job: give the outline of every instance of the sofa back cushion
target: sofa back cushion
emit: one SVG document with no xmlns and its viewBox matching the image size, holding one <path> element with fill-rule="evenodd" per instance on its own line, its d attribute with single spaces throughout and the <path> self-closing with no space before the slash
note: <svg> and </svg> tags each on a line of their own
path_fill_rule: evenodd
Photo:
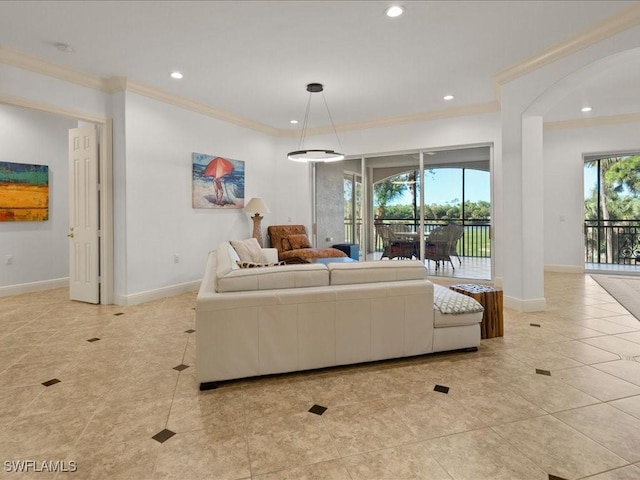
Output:
<svg viewBox="0 0 640 480">
<path fill-rule="evenodd" d="M 217 274 L 216 292 L 231 292 L 265 290 L 326 286 L 329 285 L 329 272 L 326 266 L 322 264 L 294 264 L 278 266 L 246 269 L 229 270 L 223 275 Z"/>
<path fill-rule="evenodd" d="M 265 261 L 262 252 L 262 250 L 256 238 L 251 238 L 246 240 L 230 241 L 231 245 L 238 254 L 240 261 L 245 262 L 260 263 Z"/>
<path fill-rule="evenodd" d="M 224 276 L 231 271 L 241 268 L 236 264 L 240 259 L 236 251 L 229 242 L 222 242 L 216 250 L 217 255 L 216 260 L 216 277 Z"/>
<path fill-rule="evenodd" d="M 330 285 L 338 285 L 384 282 L 395 281 L 418 280 L 426 279 L 427 273 L 425 265 L 418 260 L 399 260 L 397 261 L 379 261 L 344 263 L 329 263 L 328 267 L 330 274 Z"/>
</svg>

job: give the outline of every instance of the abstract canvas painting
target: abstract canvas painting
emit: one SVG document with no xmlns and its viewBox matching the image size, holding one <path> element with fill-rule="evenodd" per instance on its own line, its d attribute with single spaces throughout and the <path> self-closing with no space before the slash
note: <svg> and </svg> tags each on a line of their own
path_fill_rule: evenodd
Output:
<svg viewBox="0 0 640 480">
<path fill-rule="evenodd" d="M 0 162 L 0 221 L 43 221 L 48 220 L 49 192 L 49 177 L 48 166 L 5 162 Z"/>
<path fill-rule="evenodd" d="M 192 153 L 192 208 L 244 208 L 245 161 L 237 160 L 199 153 Z"/>
</svg>

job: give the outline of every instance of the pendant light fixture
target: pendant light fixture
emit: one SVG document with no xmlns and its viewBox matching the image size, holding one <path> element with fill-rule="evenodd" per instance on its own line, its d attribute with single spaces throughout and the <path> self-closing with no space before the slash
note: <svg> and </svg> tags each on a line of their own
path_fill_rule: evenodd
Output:
<svg viewBox="0 0 640 480">
<path fill-rule="evenodd" d="M 307 162 L 330 162 L 343 160 L 345 158 L 344 154 L 328 149 L 304 149 L 303 145 L 307 127 L 309 116 L 312 93 L 321 93 L 329 118 L 334 133 L 341 150 L 342 147 L 323 92 L 323 85 L 318 83 L 309 83 L 306 88 L 309 93 L 305 116 L 304 118 L 298 150 L 290 152 L 286 155 L 289 160 L 306 163 Z"/>
</svg>

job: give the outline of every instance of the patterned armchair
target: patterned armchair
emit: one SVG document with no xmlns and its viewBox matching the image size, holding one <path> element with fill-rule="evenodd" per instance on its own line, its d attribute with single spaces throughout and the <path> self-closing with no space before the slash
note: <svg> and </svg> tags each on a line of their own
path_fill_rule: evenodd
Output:
<svg viewBox="0 0 640 480">
<path fill-rule="evenodd" d="M 307 263 L 316 258 L 345 257 L 345 253 L 335 248 L 312 248 L 305 229 L 304 225 L 274 225 L 268 227 L 268 235 L 271 247 L 278 249 L 279 260 L 289 263 Z"/>
</svg>

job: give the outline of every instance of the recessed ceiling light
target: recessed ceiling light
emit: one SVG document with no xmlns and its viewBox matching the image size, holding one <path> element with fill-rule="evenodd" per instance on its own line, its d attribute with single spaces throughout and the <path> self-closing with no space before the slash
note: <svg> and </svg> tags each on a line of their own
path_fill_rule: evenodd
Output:
<svg viewBox="0 0 640 480">
<path fill-rule="evenodd" d="M 584 107 L 580 110 L 584 113 L 592 111 L 592 108 L 590 107 Z"/>
<path fill-rule="evenodd" d="M 55 47 L 59 50 L 66 53 L 73 53 L 75 50 L 69 45 L 65 43 L 60 42 L 55 44 Z"/>
<path fill-rule="evenodd" d="M 293 124 L 298 124 L 298 121 L 296 120 L 290 120 L 290 123 Z"/>
<path fill-rule="evenodd" d="M 183 74 L 181 72 L 175 71 L 171 73 L 170 76 L 175 79 L 181 79 L 183 78 Z"/>
<path fill-rule="evenodd" d="M 389 17 L 394 18 L 399 16 L 403 14 L 404 10 L 404 7 L 396 5 L 390 7 L 385 10 L 385 14 Z"/>
<path fill-rule="evenodd" d="M 449 101 L 454 99 L 454 96 L 449 94 L 450 95 L 446 95 L 442 98 L 446 101 Z"/>
</svg>

